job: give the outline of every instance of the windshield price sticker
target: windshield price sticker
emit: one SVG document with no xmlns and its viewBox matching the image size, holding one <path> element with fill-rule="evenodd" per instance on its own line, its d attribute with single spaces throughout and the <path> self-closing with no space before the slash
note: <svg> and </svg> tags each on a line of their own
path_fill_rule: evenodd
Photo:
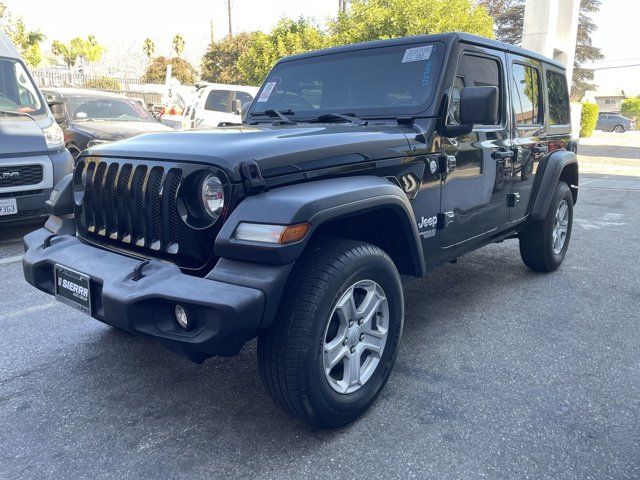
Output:
<svg viewBox="0 0 640 480">
<path fill-rule="evenodd" d="M 269 82 L 265 84 L 265 85 L 258 100 L 258 102 L 267 102 L 270 96 L 275 88 L 277 84 L 276 82 Z"/>
<path fill-rule="evenodd" d="M 410 48 L 405 51 L 402 63 L 414 62 L 428 60 L 430 57 L 433 49 L 433 45 L 411 48 Z"/>
</svg>

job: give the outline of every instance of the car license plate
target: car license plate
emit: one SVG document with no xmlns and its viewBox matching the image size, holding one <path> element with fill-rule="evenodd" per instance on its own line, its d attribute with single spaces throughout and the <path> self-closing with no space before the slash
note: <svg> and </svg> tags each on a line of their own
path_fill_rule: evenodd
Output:
<svg viewBox="0 0 640 480">
<path fill-rule="evenodd" d="M 13 215 L 18 213 L 18 211 L 16 199 L 12 198 L 7 199 L 0 199 L 0 216 Z"/>
<path fill-rule="evenodd" d="M 58 300 L 91 316 L 91 303 L 90 280 L 89 276 L 75 271 L 59 265 L 55 265 L 54 271 L 55 281 L 55 296 Z"/>
</svg>

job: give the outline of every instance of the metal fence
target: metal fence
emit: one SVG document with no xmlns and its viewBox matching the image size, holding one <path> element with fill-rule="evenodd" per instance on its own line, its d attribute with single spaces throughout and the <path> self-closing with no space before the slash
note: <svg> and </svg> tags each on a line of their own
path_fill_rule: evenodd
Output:
<svg viewBox="0 0 640 480">
<path fill-rule="evenodd" d="M 125 95 L 129 97 L 142 99 L 148 107 L 162 103 L 162 94 L 155 92 L 145 92 L 140 86 L 144 85 L 140 80 L 131 78 L 115 77 L 103 75 L 89 75 L 53 70 L 47 70 L 33 69 L 32 74 L 37 84 L 42 88 L 50 87 L 94 89 L 113 92 Z"/>
</svg>

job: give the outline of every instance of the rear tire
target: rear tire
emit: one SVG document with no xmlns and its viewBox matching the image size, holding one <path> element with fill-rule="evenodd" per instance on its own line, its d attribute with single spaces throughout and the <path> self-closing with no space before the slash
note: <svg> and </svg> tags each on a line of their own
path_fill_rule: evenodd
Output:
<svg viewBox="0 0 640 480">
<path fill-rule="evenodd" d="M 564 260 L 571 236 L 573 215 L 573 198 L 569 186 L 564 182 L 560 181 L 557 185 L 546 216 L 543 220 L 530 222 L 519 235 L 521 256 L 525 264 L 534 271 L 548 272 L 556 270 Z"/>
<path fill-rule="evenodd" d="M 616 133 L 624 133 L 625 131 L 625 130 L 624 126 L 620 125 L 616 125 L 613 130 Z"/>
<path fill-rule="evenodd" d="M 371 244 L 350 240 L 332 239 L 310 244 L 294 268 L 282 298 L 278 316 L 270 330 L 258 338 L 258 359 L 262 376 L 270 394 L 282 408 L 313 426 L 330 428 L 343 426 L 353 421 L 366 411 L 375 400 L 386 383 L 394 365 L 403 326 L 403 295 L 399 274 L 393 262 L 383 250 Z"/>
</svg>

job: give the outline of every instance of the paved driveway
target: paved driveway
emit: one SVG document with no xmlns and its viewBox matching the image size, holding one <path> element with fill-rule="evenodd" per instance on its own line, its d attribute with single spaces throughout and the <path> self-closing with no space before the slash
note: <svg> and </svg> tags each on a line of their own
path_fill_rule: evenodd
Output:
<svg viewBox="0 0 640 480">
<path fill-rule="evenodd" d="M 564 265 L 556 274 L 533 274 L 521 263 L 516 240 L 490 246 L 465 257 L 422 280 L 405 281 L 407 311 L 404 337 L 396 369 L 379 400 L 365 417 L 346 429 L 329 432 L 313 431 L 275 408 L 261 383 L 255 360 L 255 342 L 248 345 L 236 359 L 211 359 L 201 366 L 182 360 L 150 341 L 106 327 L 30 288 L 22 279 L 17 242 L 9 240 L 23 231 L 2 232 L 0 253 L 0 479 L 203 478 L 423 478 L 446 479 L 486 478 L 613 479 L 640 478 L 640 253 L 640 177 L 583 176 L 571 247 Z"/>
</svg>

